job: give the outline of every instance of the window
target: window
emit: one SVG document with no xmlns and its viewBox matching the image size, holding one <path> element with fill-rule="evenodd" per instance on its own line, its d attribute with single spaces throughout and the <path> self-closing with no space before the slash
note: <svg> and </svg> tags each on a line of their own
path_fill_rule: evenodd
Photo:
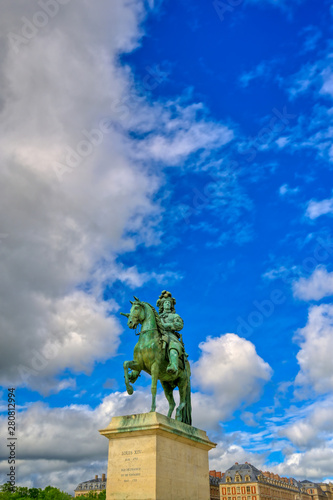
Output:
<svg viewBox="0 0 333 500">
<path fill-rule="evenodd" d="M 240 475 L 236 474 L 235 478 L 235 482 L 240 482 L 241 478 L 240 479 Z"/>
<path fill-rule="evenodd" d="M 240 487 L 238 487 L 236 489 L 238 494 L 239 492 L 240 494 Z"/>
<path fill-rule="evenodd" d="M 227 493 L 228 493 L 232 492 L 230 491 L 230 487 L 227 488 Z"/>
<path fill-rule="evenodd" d="M 245 478 L 246 481 L 250 481 L 250 476 L 247 475 Z"/>
<path fill-rule="evenodd" d="M 248 486 L 246 487 L 247 493 L 249 493 L 251 492 L 250 486 Z"/>
<path fill-rule="evenodd" d="M 229 476 L 226 478 L 226 482 L 231 482 L 231 478 Z"/>
</svg>

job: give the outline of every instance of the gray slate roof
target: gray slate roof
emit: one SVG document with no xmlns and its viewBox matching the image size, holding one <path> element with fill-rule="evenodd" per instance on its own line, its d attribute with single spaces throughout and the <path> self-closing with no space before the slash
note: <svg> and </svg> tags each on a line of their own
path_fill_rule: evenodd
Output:
<svg viewBox="0 0 333 500">
<path fill-rule="evenodd" d="M 210 485 L 218 485 L 222 482 L 221 478 L 216 477 L 209 475 Z"/>
<path fill-rule="evenodd" d="M 262 472 L 254 466 L 252 464 L 246 463 L 248 464 L 235 464 L 226 471 L 224 477 L 223 476 L 221 483 L 225 483 L 227 477 L 231 477 L 231 481 L 234 482 L 236 473 L 239 473 L 241 476 L 243 480 L 246 474 L 250 476 L 250 480 L 253 481 L 257 480 L 258 476 L 262 474 Z"/>
<path fill-rule="evenodd" d="M 89 488 L 87 488 L 90 484 L 100 488 L 106 488 L 106 478 L 105 481 L 102 481 L 102 478 L 95 479 L 95 478 L 93 479 L 79 483 L 79 484 L 74 491 L 78 490 L 87 489 Z M 96 483 L 100 483 L 99 485 Z"/>
</svg>

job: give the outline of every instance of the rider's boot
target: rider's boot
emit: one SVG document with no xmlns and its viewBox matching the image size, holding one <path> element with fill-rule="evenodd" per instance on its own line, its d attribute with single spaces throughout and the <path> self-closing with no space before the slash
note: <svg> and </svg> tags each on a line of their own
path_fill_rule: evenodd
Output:
<svg viewBox="0 0 333 500">
<path fill-rule="evenodd" d="M 176 349 L 171 349 L 169 353 L 169 359 L 170 361 L 166 371 L 171 374 L 176 374 L 178 371 L 178 353 Z"/>
</svg>

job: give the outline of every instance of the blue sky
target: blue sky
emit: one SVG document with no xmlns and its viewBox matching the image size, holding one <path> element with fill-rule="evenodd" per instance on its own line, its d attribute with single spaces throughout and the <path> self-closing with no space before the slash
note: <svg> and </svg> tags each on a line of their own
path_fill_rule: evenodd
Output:
<svg viewBox="0 0 333 500">
<path fill-rule="evenodd" d="M 211 467 L 223 471 L 237 461 L 247 461 L 260 468 L 298 479 L 333 480 L 333 363 L 333 273 L 332 192 L 333 132 L 332 2 L 255 0 L 127 2 L 102 0 L 97 7 L 86 0 L 47 4 L 14 0 L 5 7 L 1 30 L 0 63 L 3 85 L 1 92 L 1 158 L 3 163 L 0 236 L 2 364 L 2 407 L 1 426 L 5 426 L 7 386 L 16 386 L 20 447 L 18 483 L 37 486 L 53 484 L 71 492 L 78 483 L 106 470 L 107 442 L 96 432 L 116 415 L 150 410 L 150 378 L 142 374 L 133 397 L 126 396 L 121 365 L 132 356 L 136 338 L 118 312 L 128 312 L 132 295 L 154 304 L 163 288 L 171 291 L 177 300 L 176 310 L 185 321 L 183 336 L 192 366 L 194 424 L 206 430 L 218 446 L 211 454 Z M 159 387 L 158 411 L 166 412 L 166 403 Z M 6 462 L 0 469 L 5 479 Z"/>
</svg>

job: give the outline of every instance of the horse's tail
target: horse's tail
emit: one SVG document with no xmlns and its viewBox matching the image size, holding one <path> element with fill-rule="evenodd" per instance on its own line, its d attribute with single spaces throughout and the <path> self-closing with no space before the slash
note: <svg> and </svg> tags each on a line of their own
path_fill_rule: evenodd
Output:
<svg viewBox="0 0 333 500">
<path fill-rule="evenodd" d="M 191 379 L 190 381 L 191 374 L 190 365 L 188 361 L 186 359 L 185 366 L 187 382 L 186 396 L 185 401 L 186 403 L 182 411 L 182 416 L 181 421 L 189 425 L 192 425 L 192 417 L 191 396 Z"/>
</svg>

